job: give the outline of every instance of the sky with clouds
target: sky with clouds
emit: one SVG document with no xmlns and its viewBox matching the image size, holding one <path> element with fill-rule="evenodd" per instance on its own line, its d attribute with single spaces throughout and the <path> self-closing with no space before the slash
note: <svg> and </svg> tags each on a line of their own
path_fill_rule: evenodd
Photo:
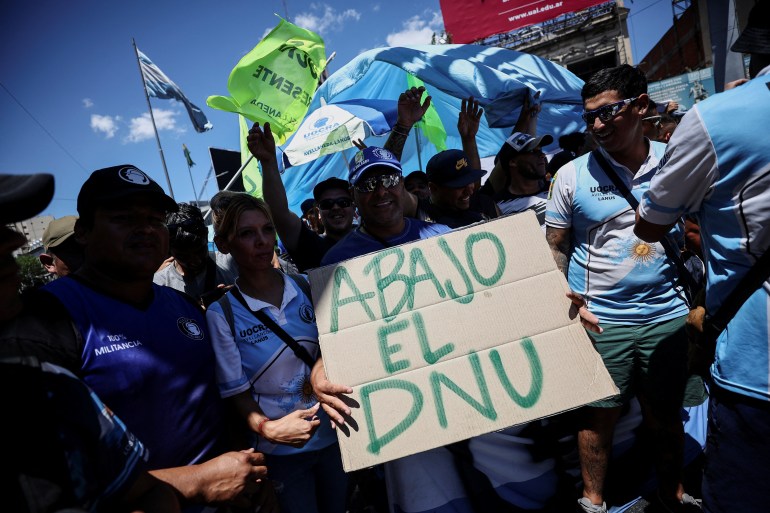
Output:
<svg viewBox="0 0 770 513">
<path fill-rule="evenodd" d="M 215 129 L 202 134 L 196 133 L 181 102 L 152 99 L 153 112 L 177 201 L 188 201 L 199 193 L 210 167 L 208 147 L 239 149 L 237 116 L 208 108 L 204 102 L 209 95 L 227 94 L 227 79 L 235 63 L 278 23 L 275 13 L 322 35 L 328 54 L 338 54 L 329 67 L 330 74 L 363 51 L 384 46 L 427 44 L 444 28 L 438 0 L 393 0 L 367 3 L 349 1 L 239 0 L 218 3 L 202 0 L 192 0 L 183 3 L 140 0 L 119 3 L 90 0 L 71 2 L 10 0 L 4 3 L 4 14 L 0 20 L 0 61 L 4 62 L 0 82 L 0 173 L 50 172 L 56 176 L 56 197 L 46 212 L 57 217 L 75 213 L 77 191 L 92 170 L 123 163 L 134 163 L 166 187 L 131 39 L 149 58 L 180 87 L 187 97 L 203 110 Z M 662 26 L 647 34 L 641 49 L 633 48 L 640 58 L 668 27 Z M 197 190 L 193 192 L 181 146 L 186 144 L 197 164 L 192 170 Z M 637 0 L 630 7 L 660 9 L 659 0 Z M 216 190 L 212 179 L 202 195 L 209 198 Z M 670 20 L 670 6 L 664 5 L 665 17 Z"/>
</svg>

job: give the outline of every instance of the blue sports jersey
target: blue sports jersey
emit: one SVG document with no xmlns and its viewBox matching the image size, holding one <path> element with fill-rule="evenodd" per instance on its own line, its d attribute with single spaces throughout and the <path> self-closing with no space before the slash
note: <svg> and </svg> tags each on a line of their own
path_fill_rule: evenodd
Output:
<svg viewBox="0 0 770 513">
<path fill-rule="evenodd" d="M 321 261 L 321 265 L 331 265 L 352 258 L 385 249 L 383 243 L 370 236 L 359 227 L 349 233 L 334 245 L 326 254 Z M 448 226 L 427 222 L 412 218 L 404 218 L 405 226 L 401 234 L 387 240 L 388 247 L 395 246 L 416 240 L 422 239 L 452 231 Z"/>
<path fill-rule="evenodd" d="M 115 413 L 125 420 L 150 451 L 149 467 L 153 469 L 187 465 L 207 460 L 223 452 L 221 400 L 217 392 L 214 371 L 214 355 L 203 316 L 197 308 L 173 289 L 153 284 L 154 299 L 146 309 L 141 309 L 100 293 L 72 278 L 59 278 L 44 288 L 58 298 L 69 312 L 84 341 L 82 356 L 82 378 Z"/>
<path fill-rule="evenodd" d="M 310 368 L 296 356 L 290 347 L 242 305 L 232 294 L 228 292 L 227 297 L 233 312 L 235 337 L 231 331 L 221 306 L 218 302 L 212 304 L 206 314 L 210 329 L 217 361 L 217 377 L 222 397 L 229 397 L 250 389 L 255 400 L 267 417 L 274 420 L 281 418 L 294 411 L 309 408 L 318 402 L 309 380 Z M 280 308 L 242 294 L 252 311 L 262 310 L 301 345 L 305 348 L 313 359 L 317 359 L 319 352 L 318 334 L 312 303 L 298 287 L 292 278 L 283 274 L 284 286 L 283 298 Z M 259 436 L 256 449 L 261 452 L 277 455 L 288 455 L 318 450 L 335 443 L 336 439 L 329 419 L 320 407 L 318 413 L 321 423 L 311 440 L 301 448 L 270 443 Z"/>
<path fill-rule="evenodd" d="M 644 242 L 633 234 L 635 214 L 627 201 L 591 154 L 587 154 L 563 166 L 553 179 L 546 210 L 546 226 L 571 230 L 572 245 L 568 273 L 568 283 L 572 290 L 585 296 L 589 308 L 602 322 L 610 324 L 643 324 L 666 321 L 686 314 L 688 309 L 680 289 L 676 285 L 678 273 L 676 266 L 666 255 L 662 244 Z M 637 199 L 649 188 L 649 183 L 666 146 L 652 141 L 647 158 L 635 175 L 612 159 L 604 150 L 600 150 L 610 165 L 617 171 Z M 679 226 L 672 237 L 681 241 L 682 232 Z"/>
<path fill-rule="evenodd" d="M 694 213 L 698 219 L 707 267 L 706 307 L 708 312 L 716 312 L 741 279 L 770 245 L 770 131 L 766 127 L 770 114 L 770 75 L 762 75 L 741 86 L 700 102 L 685 116 L 670 142 L 665 164 L 654 179 L 640 206 L 640 215 L 649 222 L 666 225 L 683 213 Z M 718 385 L 734 392 L 770 401 L 770 282 L 765 282 L 741 308 L 718 339 L 712 375 Z"/>
</svg>

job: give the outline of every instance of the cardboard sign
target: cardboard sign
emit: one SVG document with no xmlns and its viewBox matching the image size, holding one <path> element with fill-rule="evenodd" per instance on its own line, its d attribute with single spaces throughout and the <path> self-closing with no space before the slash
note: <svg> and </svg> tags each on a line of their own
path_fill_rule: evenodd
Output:
<svg viewBox="0 0 770 513">
<path fill-rule="evenodd" d="M 565 411 L 616 394 L 617 390 L 578 319 L 577 312 L 565 294 L 569 290 L 564 276 L 558 271 L 533 211 L 445 234 L 445 235 L 388 249 L 309 272 L 323 357 L 329 380 L 353 387 L 352 399 L 357 402 L 346 429 L 338 429 L 343 465 L 348 472 Z"/>
</svg>

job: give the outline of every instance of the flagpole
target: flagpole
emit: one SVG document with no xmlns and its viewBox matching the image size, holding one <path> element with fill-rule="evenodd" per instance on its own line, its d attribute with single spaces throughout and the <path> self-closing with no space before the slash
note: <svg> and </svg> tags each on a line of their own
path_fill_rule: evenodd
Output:
<svg viewBox="0 0 770 513">
<path fill-rule="evenodd" d="M 223 190 L 224 191 L 229 190 L 234 183 L 241 175 L 246 166 L 250 163 L 253 158 L 253 155 L 250 155 L 247 159 L 235 173 Z M 211 210 L 210 207 L 204 216 L 204 222 L 211 214 Z"/>
<path fill-rule="evenodd" d="M 192 158 L 186 158 L 191 153 L 183 143 L 182 147 L 185 151 L 184 158 L 185 162 L 187 165 L 187 172 L 190 173 L 190 184 L 193 188 L 193 195 L 195 198 L 195 206 L 198 206 L 198 195 L 195 191 L 195 183 L 192 179 L 192 168 L 189 163 L 192 162 Z M 192 163 L 195 164 L 195 162 Z"/>
<path fill-rule="evenodd" d="M 191 167 L 188 162 L 187 166 L 191 182 L 192 190 L 195 200 L 197 207 L 198 200 L 198 196 L 195 188 L 192 174 L 191 169 Z"/>
<path fill-rule="evenodd" d="M 140 73 L 140 77 L 142 82 L 142 88 L 144 92 L 148 107 L 159 151 L 162 164 L 166 178 L 169 191 L 171 198 L 175 199 L 168 171 L 165 160 L 163 151 L 154 118 L 153 112 L 147 91 L 144 76 L 141 65 L 136 44 L 134 38 L 132 38 L 132 42 L 135 52 L 135 54 Z"/>
<path fill-rule="evenodd" d="M 416 150 L 418 161 L 418 166 L 420 171 L 424 170 L 423 169 L 421 157 L 420 138 L 420 131 L 419 127 L 415 127 L 415 132 Z"/>
</svg>

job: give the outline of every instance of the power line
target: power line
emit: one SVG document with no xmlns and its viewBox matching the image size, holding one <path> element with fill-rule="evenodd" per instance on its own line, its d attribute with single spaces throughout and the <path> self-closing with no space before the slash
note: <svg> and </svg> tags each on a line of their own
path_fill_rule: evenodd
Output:
<svg viewBox="0 0 770 513">
<path fill-rule="evenodd" d="M 29 116 L 51 139 L 63 151 L 85 172 L 90 173 L 86 169 L 64 146 L 54 137 L 50 131 L 46 129 L 30 111 L 18 100 L 4 84 L 0 80 L 0 85 L 6 92 Z"/>
<path fill-rule="evenodd" d="M 635 12 L 631 12 L 628 17 L 632 17 L 641 13 L 659 3 L 664 0 L 658 0 L 653 3 Z"/>
</svg>

